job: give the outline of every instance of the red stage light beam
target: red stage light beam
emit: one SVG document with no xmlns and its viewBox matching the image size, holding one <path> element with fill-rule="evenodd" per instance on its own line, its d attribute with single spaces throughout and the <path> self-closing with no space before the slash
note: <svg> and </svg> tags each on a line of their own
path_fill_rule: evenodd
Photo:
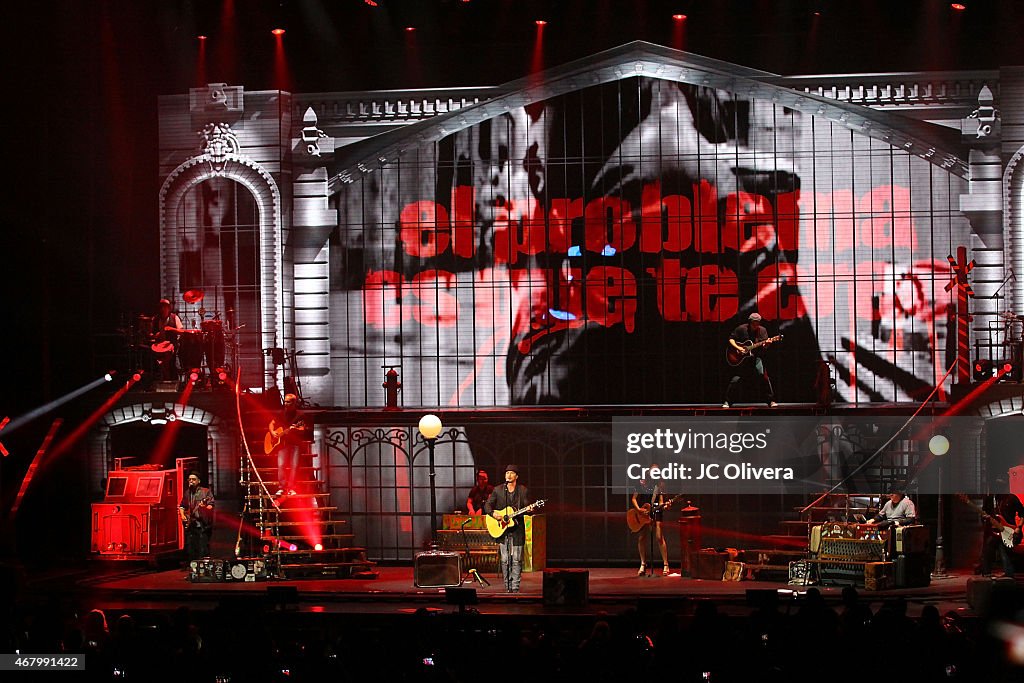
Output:
<svg viewBox="0 0 1024 683">
<path fill-rule="evenodd" d="M 10 511 L 10 518 L 14 519 L 32 479 L 33 479 L 38 469 L 47 450 L 62 422 L 62 418 L 57 418 L 52 423 L 23 478 L 14 502 Z"/>
<path fill-rule="evenodd" d="M 673 14 L 673 27 L 672 31 L 673 35 L 672 46 L 676 49 L 681 50 L 685 49 L 686 23 L 687 16 L 684 14 Z"/>
<path fill-rule="evenodd" d="M 532 55 L 530 71 L 531 74 L 536 74 L 543 70 L 544 66 L 543 51 L 543 45 L 544 29 L 547 24 L 547 20 L 539 19 L 534 22 L 536 26 L 534 47 Z"/>
<path fill-rule="evenodd" d="M 167 460 L 168 456 L 172 450 L 178 434 L 182 421 L 180 417 L 166 424 L 152 452 L 149 460 L 151 463 L 164 464 Z M 191 396 L 194 386 L 194 382 L 187 382 L 175 405 L 187 406 Z"/>
<path fill-rule="evenodd" d="M 283 39 L 285 30 L 281 28 L 275 28 L 272 32 L 275 41 L 274 58 L 274 85 L 275 89 L 284 90 L 290 89 L 290 79 Z"/>
<path fill-rule="evenodd" d="M 0 422 L 0 432 L 7 426 L 10 421 L 10 417 L 4 417 L 2 422 Z M 0 453 L 5 457 L 9 455 L 9 451 L 3 446 L 2 442 L 0 442 Z"/>
<path fill-rule="evenodd" d="M 93 425 L 116 404 L 135 383 L 134 379 L 130 379 L 91 414 L 69 435 L 59 443 L 49 457 L 51 460 L 67 452 L 78 440 L 82 438 Z"/>
</svg>

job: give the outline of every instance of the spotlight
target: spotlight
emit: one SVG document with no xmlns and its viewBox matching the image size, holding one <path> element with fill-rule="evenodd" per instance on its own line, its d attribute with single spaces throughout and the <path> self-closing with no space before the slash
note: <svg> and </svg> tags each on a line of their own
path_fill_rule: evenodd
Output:
<svg viewBox="0 0 1024 683">
<path fill-rule="evenodd" d="M 137 382 L 141 381 L 142 377 L 144 371 L 141 370 L 137 370 L 132 376 L 132 380 L 133 382 Z"/>
<path fill-rule="evenodd" d="M 321 551 L 323 550 L 323 546 L 321 543 L 317 543 L 316 545 L 315 543 L 314 550 L 317 551 Z"/>
<path fill-rule="evenodd" d="M 203 41 L 207 40 L 207 36 L 205 35 L 198 35 L 196 40 Z"/>
<path fill-rule="evenodd" d="M 289 550 L 293 552 L 297 550 L 297 545 L 295 544 L 290 544 L 288 548 Z"/>
<path fill-rule="evenodd" d="M 542 20 L 536 20 L 535 23 L 538 27 L 542 27 L 546 25 L 547 25 L 548 21 L 540 19 Z"/>
<path fill-rule="evenodd" d="M 413 32 L 417 29 L 416 28 L 412 26 L 408 26 L 403 29 L 407 32 Z"/>
<path fill-rule="evenodd" d="M 271 32 L 273 35 L 279 37 L 285 34 L 285 29 L 281 28 L 274 28 Z"/>
<path fill-rule="evenodd" d="M 372 7 L 377 7 L 379 3 L 374 0 L 364 0 L 364 3 Z"/>
<path fill-rule="evenodd" d="M 193 368 L 190 372 L 189 377 L 189 381 L 194 384 L 199 380 L 201 373 L 200 368 Z"/>
<path fill-rule="evenodd" d="M 966 5 L 965 5 L 961 3 L 952 3 L 951 8 L 956 11 L 961 11 L 966 10 Z"/>
<path fill-rule="evenodd" d="M 117 374 L 113 371 L 106 373 L 104 376 L 104 380 L 107 382 L 111 382 L 113 379 L 114 374 Z"/>
<path fill-rule="evenodd" d="M 992 361 L 988 359 L 978 359 L 973 366 L 973 376 L 976 381 L 983 381 L 993 376 L 993 368 Z"/>
<path fill-rule="evenodd" d="M 673 17 L 672 18 L 677 21 L 682 21 L 686 19 L 688 17 L 684 14 L 675 14 L 671 16 Z"/>
</svg>

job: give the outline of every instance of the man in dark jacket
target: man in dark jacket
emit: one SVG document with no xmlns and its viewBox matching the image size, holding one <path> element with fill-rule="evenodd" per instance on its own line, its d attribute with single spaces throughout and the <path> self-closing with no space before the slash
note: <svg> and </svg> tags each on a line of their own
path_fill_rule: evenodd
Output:
<svg viewBox="0 0 1024 683">
<path fill-rule="evenodd" d="M 214 498 L 210 489 L 201 485 L 201 479 L 197 471 L 191 471 L 187 480 L 188 485 L 182 496 L 179 506 L 179 512 L 185 531 L 185 548 L 188 561 L 210 556 L 209 543 L 212 535 L 213 523 Z"/>
<path fill-rule="evenodd" d="M 511 527 L 497 540 L 499 551 L 499 564 L 506 591 L 512 593 L 519 593 L 526 536 L 523 517 L 519 517 Z M 484 512 L 500 521 L 504 519 L 508 507 L 515 511 L 530 505 L 526 487 L 518 483 L 519 469 L 517 465 L 510 464 L 505 467 L 505 484 L 493 489 L 484 506 Z"/>
</svg>

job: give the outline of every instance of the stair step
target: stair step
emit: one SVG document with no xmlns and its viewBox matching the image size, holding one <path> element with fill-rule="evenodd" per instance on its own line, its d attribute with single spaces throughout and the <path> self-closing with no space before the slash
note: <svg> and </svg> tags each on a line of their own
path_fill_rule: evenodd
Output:
<svg viewBox="0 0 1024 683">
<path fill-rule="evenodd" d="M 322 526 L 333 524 L 346 524 L 346 520 L 336 519 L 325 519 L 317 520 L 313 520 L 266 522 L 258 521 L 253 525 L 257 528 L 263 529 L 275 527 L 294 526 L 309 526 L 313 525 Z"/>
<path fill-rule="evenodd" d="M 272 493 L 271 495 L 261 493 L 257 495 L 249 495 L 245 496 L 245 500 L 273 500 L 281 498 L 289 499 L 308 498 L 329 498 L 331 494 L 329 493 L 297 493 L 284 496 L 278 496 Z"/>
<path fill-rule="evenodd" d="M 303 534 L 290 535 L 288 534 L 279 534 L 271 538 L 265 538 L 262 540 L 274 540 L 275 538 L 281 540 L 307 540 L 307 536 Z M 341 534 L 324 534 L 320 536 L 321 540 L 337 540 L 354 538 L 354 534 L 348 533 Z"/>
</svg>

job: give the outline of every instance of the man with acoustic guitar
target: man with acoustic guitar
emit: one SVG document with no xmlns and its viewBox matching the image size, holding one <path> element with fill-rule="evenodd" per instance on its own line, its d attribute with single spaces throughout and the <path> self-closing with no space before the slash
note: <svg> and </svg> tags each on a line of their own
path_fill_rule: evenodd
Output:
<svg viewBox="0 0 1024 683">
<path fill-rule="evenodd" d="M 520 587 L 524 549 L 526 540 L 525 525 L 520 523 L 511 526 L 496 540 L 499 551 L 499 565 L 506 591 L 510 593 L 519 593 Z M 518 482 L 519 470 L 518 465 L 508 464 L 505 469 L 503 486 L 494 488 L 484 505 L 484 513 L 501 522 L 508 513 L 508 509 L 519 510 L 528 507 L 529 503 L 527 488 Z"/>
<path fill-rule="evenodd" d="M 738 356 L 735 373 L 727 387 L 723 408 L 730 408 L 735 387 L 740 383 L 744 375 L 757 377 L 764 386 L 767 394 L 766 400 L 769 407 L 776 407 L 772 384 L 761 358 L 757 353 L 761 348 L 766 347 L 781 337 L 769 338 L 767 330 L 762 324 L 762 316 L 756 312 L 749 314 L 748 322 L 735 327 L 728 340 L 730 346 L 729 357 Z"/>
<path fill-rule="evenodd" d="M 294 483 L 297 478 L 300 450 L 307 428 L 305 418 L 298 409 L 298 397 L 290 393 L 285 395 L 282 412 L 270 422 L 265 440 L 265 452 L 269 454 L 276 450 L 278 457 L 278 486 L 277 495 L 295 495 Z"/>
</svg>

